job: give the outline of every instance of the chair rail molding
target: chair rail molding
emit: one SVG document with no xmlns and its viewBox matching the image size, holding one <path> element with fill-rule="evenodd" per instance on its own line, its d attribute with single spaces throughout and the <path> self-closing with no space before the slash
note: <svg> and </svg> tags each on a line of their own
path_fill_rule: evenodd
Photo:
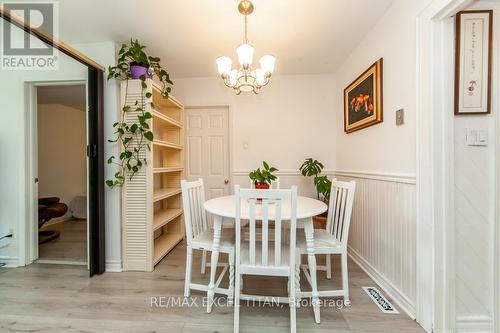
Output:
<svg viewBox="0 0 500 333">
<path fill-rule="evenodd" d="M 392 182 L 397 182 L 411 184 L 416 184 L 416 178 L 415 174 L 403 173 L 387 173 L 367 171 L 341 170 L 324 170 L 322 173 L 329 176 L 343 176 L 355 178 L 361 178 L 378 180 Z M 302 176 L 301 172 L 297 170 L 282 170 L 275 173 L 280 176 Z M 247 176 L 250 172 L 250 170 L 236 170 L 232 172 L 233 176 Z"/>
</svg>

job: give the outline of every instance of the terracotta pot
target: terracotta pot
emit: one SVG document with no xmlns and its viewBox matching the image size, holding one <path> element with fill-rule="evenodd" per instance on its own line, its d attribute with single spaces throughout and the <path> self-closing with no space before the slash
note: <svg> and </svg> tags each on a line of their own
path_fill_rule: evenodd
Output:
<svg viewBox="0 0 500 333">
<path fill-rule="evenodd" d="M 269 184 L 265 183 L 261 184 L 263 183 L 255 183 L 254 186 L 255 184 L 255 189 L 268 189 L 270 188 Z"/>
<path fill-rule="evenodd" d="M 269 184 L 265 183 L 254 183 L 255 189 L 267 189 L 267 191 L 270 187 Z M 262 202 L 262 198 L 257 198 L 257 202 Z"/>
<path fill-rule="evenodd" d="M 321 228 L 326 228 L 327 218 L 327 212 L 324 213 L 313 217 L 313 221 L 321 226 Z"/>
</svg>

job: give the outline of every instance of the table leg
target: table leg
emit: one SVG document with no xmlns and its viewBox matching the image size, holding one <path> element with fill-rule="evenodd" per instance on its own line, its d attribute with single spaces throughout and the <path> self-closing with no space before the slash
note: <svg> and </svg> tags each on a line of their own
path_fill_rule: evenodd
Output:
<svg viewBox="0 0 500 333">
<path fill-rule="evenodd" d="M 317 285 L 317 268 L 315 255 L 314 236 L 314 230 L 312 217 L 304 221 L 304 228 L 307 247 L 308 262 L 309 270 L 310 275 L 312 284 L 312 302 L 314 314 L 315 319 L 316 323 L 320 323 L 320 306 L 318 290 Z"/>
<path fill-rule="evenodd" d="M 215 291 L 214 293 L 215 285 L 216 273 L 218 261 L 220 246 L 221 235 L 222 223 L 222 219 L 220 216 L 214 215 L 213 222 L 214 237 L 213 242 L 213 248 L 211 256 L 210 279 L 209 286 L 208 284 L 207 301 L 208 301 L 207 312 L 210 313 L 212 309 L 212 307 Z"/>
</svg>

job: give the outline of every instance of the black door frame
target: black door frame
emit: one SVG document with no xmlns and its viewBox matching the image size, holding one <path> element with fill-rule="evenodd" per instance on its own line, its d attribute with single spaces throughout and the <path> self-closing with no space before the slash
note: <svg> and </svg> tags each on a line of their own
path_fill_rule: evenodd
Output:
<svg viewBox="0 0 500 333">
<path fill-rule="evenodd" d="M 89 266 L 90 276 L 97 274 L 102 274 L 105 270 L 105 213 L 104 186 L 105 182 L 104 175 L 104 155 L 103 92 L 103 79 L 104 74 L 101 70 L 89 67 L 88 74 L 88 110 L 89 140 L 87 150 L 87 155 L 89 159 L 89 218 L 88 222 L 89 228 Z"/>
<path fill-rule="evenodd" d="M 87 87 L 88 105 L 88 140 L 87 153 L 89 160 L 88 174 L 89 178 L 88 190 L 89 214 L 88 220 L 89 232 L 89 272 L 90 276 L 104 273 L 105 269 L 105 210 L 104 149 L 104 123 L 103 119 L 104 113 L 103 93 L 104 79 L 104 67 L 100 65 L 53 36 L 39 29 L 33 27 L 30 22 L 14 15 L 5 7 L 0 7 L 0 17 L 22 29 L 27 33 L 36 37 L 49 46 L 54 48 L 88 67 L 88 83 Z"/>
</svg>

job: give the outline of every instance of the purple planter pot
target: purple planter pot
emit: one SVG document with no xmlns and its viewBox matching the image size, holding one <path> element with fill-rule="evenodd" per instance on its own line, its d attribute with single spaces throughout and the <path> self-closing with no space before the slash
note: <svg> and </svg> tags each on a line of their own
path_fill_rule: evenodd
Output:
<svg viewBox="0 0 500 333">
<path fill-rule="evenodd" d="M 130 67 L 132 78 L 133 79 L 139 79 L 141 75 L 145 75 L 147 79 L 148 78 L 152 78 L 151 72 L 150 74 L 148 70 L 149 68 L 147 65 L 133 62 L 131 64 L 130 62 Z"/>
</svg>

